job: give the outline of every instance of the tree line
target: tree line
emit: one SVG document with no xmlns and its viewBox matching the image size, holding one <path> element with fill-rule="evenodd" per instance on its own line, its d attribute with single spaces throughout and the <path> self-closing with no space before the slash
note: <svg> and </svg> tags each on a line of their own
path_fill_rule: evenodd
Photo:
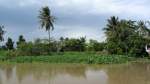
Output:
<svg viewBox="0 0 150 84">
<path fill-rule="evenodd" d="M 54 31 L 54 27 L 53 23 L 55 22 L 55 17 L 51 15 L 51 12 L 48 6 L 44 7 L 40 10 L 38 18 L 42 29 L 45 29 L 48 33 L 48 39 L 37 39 L 33 42 L 26 42 L 25 38 L 21 35 L 19 36 L 16 49 L 15 47 L 14 49 L 14 43 L 12 39 L 10 38 L 9 37 L 6 43 L 6 44 L 1 48 L 9 51 L 8 54 L 16 56 L 19 55 L 23 56 L 24 55 L 47 55 L 51 53 L 52 52 L 57 52 L 74 51 L 83 52 L 88 51 L 88 52 L 92 51 L 97 52 L 103 54 L 112 54 L 127 55 L 139 57 L 147 56 L 147 54 L 145 51 L 145 45 L 148 45 L 150 42 L 150 37 L 149 39 L 150 33 L 150 28 L 149 30 L 150 24 L 148 21 L 137 21 L 122 19 L 117 18 L 119 17 L 114 16 L 110 17 L 107 21 L 107 23 L 103 30 L 105 33 L 106 37 L 106 41 L 104 42 L 99 42 L 96 40 L 92 40 L 92 39 L 88 42 L 85 37 L 77 38 L 64 38 L 62 37 L 58 40 L 54 40 L 52 39 L 50 34 L 53 29 Z M 4 27 L 5 26 L 0 26 L 0 41 L 2 41 L 4 40 L 3 35 L 5 34 Z"/>
<path fill-rule="evenodd" d="M 106 40 L 107 45 L 106 46 L 107 51 L 111 54 L 126 54 L 134 56 L 138 56 L 139 57 L 147 55 L 147 53 L 145 51 L 145 46 L 148 45 L 149 45 L 150 41 L 150 28 L 149 30 L 150 25 L 148 21 L 137 21 L 121 19 L 121 20 L 117 17 L 113 16 L 109 19 L 108 20 L 106 26 L 104 29 L 107 39 Z"/>
<path fill-rule="evenodd" d="M 17 42 L 16 43 L 17 45 L 15 49 L 14 44 L 14 43 L 11 38 L 8 38 L 7 42 L 6 43 L 1 49 L 2 50 L 6 50 L 8 51 L 8 55 L 15 56 L 36 55 L 49 55 L 54 52 L 57 53 L 72 51 L 78 52 L 82 52 L 89 51 L 89 52 L 102 51 L 104 50 L 105 43 L 103 42 L 99 42 L 95 40 L 92 40 L 92 39 L 88 42 L 87 42 L 85 37 L 77 38 L 66 38 L 60 37 L 60 39 L 58 40 L 50 40 L 50 43 L 48 39 L 41 39 L 39 38 L 32 42 L 33 41 L 27 42 L 25 39 L 22 35 L 20 35 Z"/>
</svg>

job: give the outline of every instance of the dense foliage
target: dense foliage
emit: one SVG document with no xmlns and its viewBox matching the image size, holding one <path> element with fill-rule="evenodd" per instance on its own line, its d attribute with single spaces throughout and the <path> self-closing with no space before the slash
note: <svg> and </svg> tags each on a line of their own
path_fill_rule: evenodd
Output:
<svg viewBox="0 0 150 84">
<path fill-rule="evenodd" d="M 61 48 L 62 46 L 61 51 L 85 51 L 85 46 L 86 48 L 85 40 L 86 42 L 85 38 L 76 39 L 74 38 L 68 39 L 70 38 L 66 38 L 66 39 L 63 40 L 63 39 L 60 40 L 61 46 Z"/>
<path fill-rule="evenodd" d="M 149 34 L 150 36 L 150 29 L 149 31 L 148 26 L 146 22 L 140 21 L 124 20 L 119 20 L 119 18 L 114 16 L 109 19 L 108 18 L 108 22 L 105 28 L 104 28 L 107 39 L 106 40 L 107 45 L 106 46 L 107 51 L 111 54 L 129 54 L 133 56 L 142 56 L 146 54 L 145 49 L 144 50 L 145 46 L 146 45 L 150 43 Z"/>
<path fill-rule="evenodd" d="M 8 51 L 8 56 L 30 56 L 35 55 L 33 56 L 45 55 L 49 55 L 54 52 L 57 53 L 59 53 L 71 51 L 77 52 L 75 51 L 82 52 L 88 51 L 88 52 L 92 51 L 96 52 L 94 51 L 103 51 L 105 48 L 105 43 L 101 43 L 94 40 L 92 40 L 88 43 L 87 43 L 85 38 L 82 38 L 84 37 L 78 39 L 77 37 L 77 39 L 73 38 L 62 38 L 61 36 L 60 40 L 52 40 L 51 39 L 50 44 L 47 39 L 37 39 L 33 42 L 26 42 L 23 36 L 20 37 L 24 39 L 22 41 L 19 36 L 19 41 L 17 43 L 17 48 L 12 50 L 13 49 L 9 49 L 12 51 Z M 8 41 L 7 43 L 6 47 L 8 45 Z M 10 42 L 9 45 L 11 44 Z"/>
</svg>

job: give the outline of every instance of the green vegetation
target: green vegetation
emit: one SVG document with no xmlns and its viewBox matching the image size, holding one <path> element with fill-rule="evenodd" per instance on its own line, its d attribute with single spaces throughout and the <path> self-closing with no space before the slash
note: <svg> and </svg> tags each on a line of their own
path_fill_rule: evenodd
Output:
<svg viewBox="0 0 150 84">
<path fill-rule="evenodd" d="M 147 27 L 149 27 L 149 23 L 148 22 L 140 21 L 124 20 L 125 19 L 119 20 L 119 18 L 114 16 L 109 19 L 108 18 L 108 22 L 105 28 L 104 28 L 106 36 L 107 36 L 106 43 L 107 51 L 111 54 L 124 54 L 138 57 L 147 56 L 148 56 L 146 52 L 145 51 L 145 45 L 149 44 L 150 42 L 150 29 Z"/>
<path fill-rule="evenodd" d="M 56 53 L 51 54 L 51 56 L 20 56 L 14 57 L 4 56 L 0 56 L 0 61 L 3 62 L 9 62 L 24 63 L 36 62 L 45 63 L 77 63 L 92 64 L 111 64 L 118 63 L 116 64 L 121 63 L 127 63 L 128 61 L 132 61 L 133 59 L 133 58 L 121 55 L 102 55 L 94 53 L 80 52 L 66 52 L 64 53 L 60 53 L 56 54 Z"/>
<path fill-rule="evenodd" d="M 135 58 L 148 57 L 148 55 L 145 51 L 145 45 L 149 44 L 150 42 L 150 31 L 149 26 L 150 28 L 150 23 L 146 21 L 135 21 L 123 19 L 120 20 L 118 17 L 113 16 L 107 20 L 107 24 L 106 25 L 103 29 L 105 33 L 106 37 L 106 41 L 102 42 L 97 42 L 99 41 L 91 39 L 86 41 L 86 37 L 76 38 L 68 38 L 60 37 L 60 39 L 58 40 L 54 40 L 56 39 L 50 37 L 50 32 L 55 29 L 54 28 L 54 18 L 51 14 L 51 10 L 46 6 L 41 9 L 38 17 L 40 22 L 40 26 L 45 29 L 48 33 L 49 37 L 48 39 L 41 39 L 39 38 L 34 41 L 32 41 L 28 42 L 23 35 L 20 35 L 17 42 L 12 42 L 14 41 L 9 37 L 7 42 L 3 45 L 1 46 L 0 51 L 1 56 L 0 57 L 0 61 L 17 62 L 38 62 L 59 63 L 94 63 L 98 64 L 117 63 L 123 63 L 127 62 L 131 60 L 130 58 Z M 0 26 L 0 42 L 4 41 L 3 35 L 5 34 L 4 27 L 5 26 Z M 15 43 L 18 46 L 14 47 Z M 69 53 L 69 52 L 73 52 L 74 53 Z"/>
</svg>

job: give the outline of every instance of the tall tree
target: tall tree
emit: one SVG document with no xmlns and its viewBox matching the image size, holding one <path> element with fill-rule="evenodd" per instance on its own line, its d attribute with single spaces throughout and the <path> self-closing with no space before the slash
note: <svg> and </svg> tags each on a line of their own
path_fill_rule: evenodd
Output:
<svg viewBox="0 0 150 84">
<path fill-rule="evenodd" d="M 54 30 L 54 24 L 53 26 L 54 20 L 54 16 L 51 15 L 51 11 L 48 6 L 43 7 L 40 11 L 40 12 L 39 16 L 38 16 L 40 20 L 41 26 L 43 28 L 48 32 L 49 38 L 49 46 L 50 44 L 50 39 L 51 39 L 50 35 L 50 31 Z"/>
<path fill-rule="evenodd" d="M 111 18 L 106 21 L 109 23 L 107 23 L 105 28 L 104 29 L 107 39 L 106 38 L 107 42 L 107 46 L 106 47 L 109 53 L 110 52 L 112 54 L 117 53 L 117 51 L 118 51 L 116 47 L 118 47 L 118 45 L 115 45 L 118 41 L 116 37 L 118 37 L 118 34 L 121 32 L 117 32 L 120 30 L 118 30 L 120 21 L 118 17 L 112 16 L 113 17 L 109 17 Z"/>
<path fill-rule="evenodd" d="M 6 43 L 6 46 L 8 50 L 10 50 L 14 49 L 14 43 L 10 37 L 9 37 Z"/>
<path fill-rule="evenodd" d="M 131 37 L 135 31 L 135 21 L 127 20 L 121 19 L 123 20 L 119 20 L 118 17 L 113 16 L 113 18 L 112 16 L 109 20 L 108 18 L 108 22 L 105 28 L 104 28 L 106 36 L 107 36 L 107 48 L 109 52 L 115 54 L 117 53 L 121 54 L 125 53 L 127 54 L 129 47 L 129 37 Z"/>
</svg>

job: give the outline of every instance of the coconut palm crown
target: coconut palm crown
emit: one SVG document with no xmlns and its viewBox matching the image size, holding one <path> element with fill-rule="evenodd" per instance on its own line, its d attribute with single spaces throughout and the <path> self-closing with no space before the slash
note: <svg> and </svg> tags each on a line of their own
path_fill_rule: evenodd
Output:
<svg viewBox="0 0 150 84">
<path fill-rule="evenodd" d="M 48 30 L 49 40 L 49 44 L 50 42 L 50 31 L 53 31 L 54 29 L 54 24 L 53 26 L 54 20 L 54 16 L 51 15 L 51 11 L 48 6 L 44 6 L 46 7 L 41 8 L 39 16 L 38 16 L 40 20 L 41 27 L 45 29 L 47 32 Z"/>
</svg>

